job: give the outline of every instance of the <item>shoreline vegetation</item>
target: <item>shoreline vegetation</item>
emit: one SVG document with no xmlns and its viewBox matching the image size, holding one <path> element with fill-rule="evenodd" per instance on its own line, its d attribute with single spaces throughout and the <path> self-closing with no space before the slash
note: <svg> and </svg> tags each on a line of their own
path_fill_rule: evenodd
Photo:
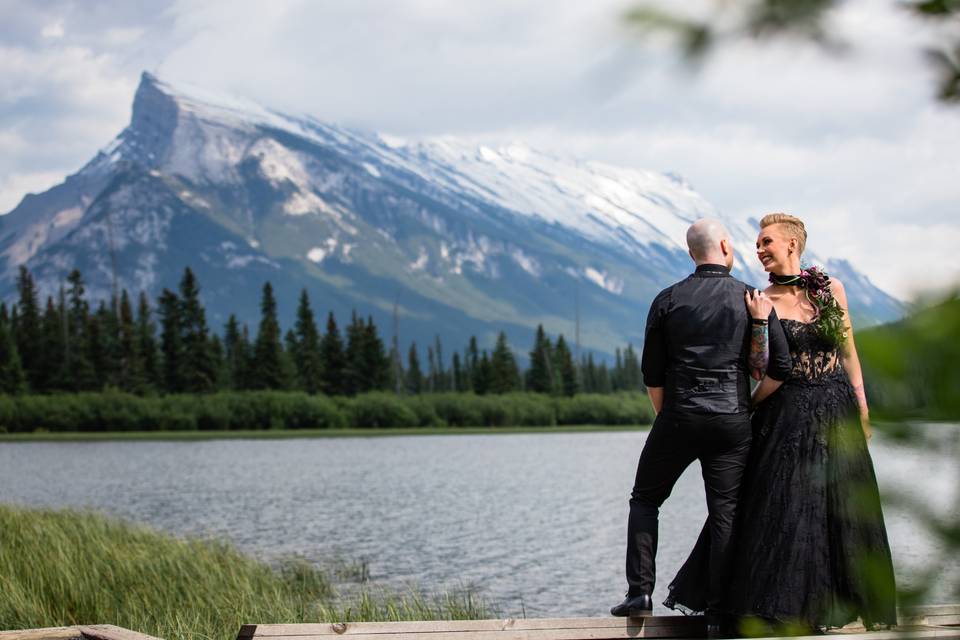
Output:
<svg viewBox="0 0 960 640">
<path fill-rule="evenodd" d="M 637 432 L 649 430 L 651 425 L 603 425 L 599 424 L 538 427 L 521 426 L 467 427 L 454 428 L 446 427 L 355 428 L 339 429 L 255 430 L 215 431 L 133 431 L 0 433 L 0 444 L 11 442 L 92 442 L 115 441 L 196 441 L 219 440 L 261 440 L 307 438 L 367 438 L 374 437 L 482 435 L 588 433 L 603 432 Z"/>
<path fill-rule="evenodd" d="M 118 391 L 101 392 L 42 395 L 0 395 L 0 434 L 27 434 L 41 437 L 45 434 L 156 433 L 199 433 L 220 434 L 261 432 L 272 435 L 287 435 L 298 431 L 337 434 L 353 432 L 372 435 L 377 431 L 426 430 L 421 432 L 459 431 L 463 429 L 552 429 L 569 427 L 636 426 L 652 424 L 654 416 L 645 394 L 626 392 L 615 394 L 580 394 L 570 397 L 519 392 L 494 396 L 450 392 L 402 396 L 387 392 L 372 392 L 351 397 L 315 395 L 291 391 L 260 391 L 140 396 Z"/>
<path fill-rule="evenodd" d="M 470 590 L 431 594 L 418 591 L 393 592 L 361 584 L 345 597 L 338 594 L 335 586 L 341 572 L 323 570 L 301 558 L 290 557 L 271 566 L 242 553 L 225 541 L 178 537 L 88 511 L 33 509 L 0 504 L 0 630 L 109 623 L 170 640 L 233 640 L 241 624 L 267 620 L 274 623 L 464 619 L 486 618 L 497 612 Z"/>
</svg>

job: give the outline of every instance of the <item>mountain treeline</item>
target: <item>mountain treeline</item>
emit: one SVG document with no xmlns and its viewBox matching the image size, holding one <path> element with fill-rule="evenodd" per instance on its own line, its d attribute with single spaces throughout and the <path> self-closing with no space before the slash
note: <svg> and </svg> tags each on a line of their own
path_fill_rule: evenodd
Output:
<svg viewBox="0 0 960 640">
<path fill-rule="evenodd" d="M 552 340 L 539 325 L 529 355 L 529 368 L 521 370 L 502 330 L 491 350 L 481 349 L 475 336 L 447 361 L 440 335 L 426 346 L 425 359 L 415 341 L 402 354 L 395 340 L 388 350 L 371 315 L 365 319 L 354 312 L 342 331 L 331 310 L 321 330 L 306 290 L 300 293 L 294 325 L 284 332 L 278 320 L 277 303 L 270 282 L 264 284 L 261 295 L 261 317 L 255 335 L 232 313 L 219 334 L 208 326 L 198 280 L 190 268 L 185 268 L 177 290 L 164 289 L 153 303 L 142 291 L 134 300 L 126 289 L 94 306 L 86 299 L 83 276 L 74 269 L 56 295 L 41 303 L 33 277 L 22 265 L 17 276 L 18 302 L 9 306 L 0 303 L 0 392 L 8 394 L 119 391 L 137 395 L 208 393 L 223 391 L 294 391 L 345 397 L 379 390 L 413 395 L 438 392 L 472 392 L 479 395 L 525 391 L 569 397 L 581 392 L 605 394 L 642 389 L 639 359 L 632 345 L 616 350 L 614 366 L 595 362 L 591 352 L 576 362 L 570 346 L 562 334 Z"/>
</svg>

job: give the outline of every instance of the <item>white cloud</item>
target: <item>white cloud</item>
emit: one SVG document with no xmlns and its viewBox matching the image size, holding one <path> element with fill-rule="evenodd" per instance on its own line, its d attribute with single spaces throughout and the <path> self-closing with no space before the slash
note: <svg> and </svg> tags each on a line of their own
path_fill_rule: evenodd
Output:
<svg viewBox="0 0 960 640">
<path fill-rule="evenodd" d="M 960 140 L 960 110 L 935 106 L 930 74 L 919 52 L 934 31 L 888 0 L 858 0 L 842 3 L 833 16 L 838 35 L 853 45 L 845 55 L 831 56 L 811 45 L 783 42 L 770 45 L 736 44 L 712 56 L 699 74 L 689 73 L 664 49 L 644 48 L 618 20 L 631 0 L 453 3 L 425 0 L 261 3 L 254 0 L 176 1 L 139 8 L 106 0 L 79 11 L 72 3 L 25 4 L 10 29 L 0 26 L 0 174 L 0 205 L 16 199 L 7 192 L 35 176 L 75 170 L 124 126 L 140 68 L 160 70 L 162 77 L 238 94 L 281 109 L 408 137 L 454 134 L 493 145 L 521 139 L 541 148 L 635 167 L 676 171 L 688 178 L 705 197 L 730 215 L 752 215 L 786 209 L 806 219 L 820 252 L 848 257 L 899 295 L 908 295 L 917 282 L 955 278 L 956 205 L 960 198 L 957 144 Z M 893 240 L 901 236 L 916 244 L 894 252 Z M 710 3 L 684 4 L 693 12 Z M 931 257 L 945 267 L 930 270 Z"/>
<path fill-rule="evenodd" d="M 65 32 L 62 20 L 45 26 L 41 31 L 41 35 L 43 38 L 56 39 L 64 38 Z"/>
</svg>

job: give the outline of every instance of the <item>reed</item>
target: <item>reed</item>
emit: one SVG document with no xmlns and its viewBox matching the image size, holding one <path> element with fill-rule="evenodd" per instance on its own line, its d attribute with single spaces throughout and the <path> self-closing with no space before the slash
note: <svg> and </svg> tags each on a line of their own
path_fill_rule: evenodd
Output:
<svg viewBox="0 0 960 640">
<path fill-rule="evenodd" d="M 290 559 L 271 566 L 243 554 L 224 541 L 180 538 L 90 512 L 70 510 L 40 510 L 0 505 L 0 630 L 84 624 L 113 624 L 170 640 L 187 639 L 233 640 L 241 624 L 390 620 L 466 619 L 487 617 L 486 605 L 468 590 L 430 596 L 413 589 L 403 593 L 365 587 L 350 597 L 339 598 L 328 574 L 302 559 Z"/>
</svg>

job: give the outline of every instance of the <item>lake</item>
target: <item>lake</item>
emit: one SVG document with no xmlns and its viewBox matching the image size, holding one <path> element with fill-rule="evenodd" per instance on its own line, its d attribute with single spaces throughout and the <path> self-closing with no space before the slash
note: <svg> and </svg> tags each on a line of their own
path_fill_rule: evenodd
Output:
<svg viewBox="0 0 960 640">
<path fill-rule="evenodd" d="M 628 501 L 637 460 L 646 432 L 619 432 L 414 436 L 370 438 L 267 440 L 216 440 L 196 442 L 49 442 L 0 444 L 0 501 L 28 505 L 88 507 L 178 534 L 227 537 L 243 550 L 268 561 L 292 553 L 326 565 L 335 559 L 368 562 L 372 582 L 395 587 L 418 585 L 429 591 L 473 586 L 504 615 L 549 616 L 604 615 L 625 593 L 623 571 Z M 916 427 L 943 432 L 944 445 L 937 451 L 919 451 L 878 437 L 870 444 L 882 492 L 904 492 L 940 513 L 957 514 L 959 477 L 956 424 Z M 699 464 L 694 463 L 681 479 L 661 513 L 657 602 L 665 596 L 665 587 L 693 545 L 706 514 Z M 899 582 L 906 585 L 911 572 L 940 558 L 942 550 L 907 511 L 888 506 L 885 515 Z M 933 602 L 949 597 L 943 590 L 932 595 Z"/>
</svg>

